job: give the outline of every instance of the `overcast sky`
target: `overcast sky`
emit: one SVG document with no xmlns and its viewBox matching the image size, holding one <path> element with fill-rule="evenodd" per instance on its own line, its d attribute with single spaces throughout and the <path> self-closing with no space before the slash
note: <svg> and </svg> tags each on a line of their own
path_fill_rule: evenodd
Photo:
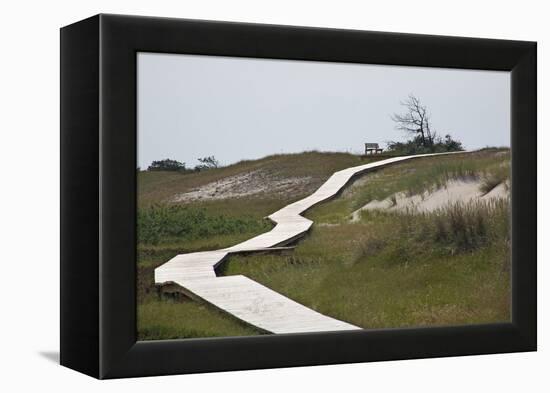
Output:
<svg viewBox="0 0 550 393">
<path fill-rule="evenodd" d="M 378 66 L 339 63 L 143 53 L 138 54 L 138 166 L 145 168 L 154 160 L 170 158 L 195 166 L 197 158 L 213 155 L 226 165 L 244 159 L 259 158 L 270 154 L 296 152 L 308 150 L 362 152 L 364 142 L 384 143 L 391 140 L 404 140 L 406 135 L 395 129 L 389 115 L 405 110 L 399 103 L 412 92 L 427 106 L 431 114 L 433 128 L 442 136 L 448 133 L 462 141 L 467 149 L 510 145 L 510 74 L 506 72 L 442 69 L 422 67 Z"/>
</svg>

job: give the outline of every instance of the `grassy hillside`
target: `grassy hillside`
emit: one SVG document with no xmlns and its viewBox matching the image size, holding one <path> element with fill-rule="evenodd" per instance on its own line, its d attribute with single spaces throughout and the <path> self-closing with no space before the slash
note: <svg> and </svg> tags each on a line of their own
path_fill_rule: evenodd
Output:
<svg viewBox="0 0 550 393">
<path fill-rule="evenodd" d="M 508 201 L 453 206 L 431 213 L 413 213 L 363 212 L 359 221 L 350 222 L 350 213 L 374 199 L 382 199 L 402 190 L 412 195 L 442 185 L 450 178 L 479 178 L 488 189 L 506 180 L 509 172 L 509 151 L 493 149 L 472 154 L 426 158 L 395 165 L 360 177 L 337 198 L 312 208 L 305 215 L 315 221 L 314 229 L 290 252 L 232 257 L 223 267 L 223 274 L 243 274 L 322 313 L 368 328 L 496 322 L 509 320 L 509 268 Z M 243 162 L 224 168 L 192 174 L 142 172 L 139 176 L 139 203 L 140 241 L 138 247 L 138 330 L 140 339 L 153 339 L 260 334 L 255 330 L 210 307 L 181 298 L 162 299 L 153 285 L 153 269 L 179 253 L 226 247 L 270 229 L 264 217 L 291 202 L 309 195 L 335 171 L 368 162 L 347 153 L 310 153 L 271 156 L 260 160 Z M 192 192 L 215 182 L 251 172 L 260 173 L 272 184 L 286 184 L 284 179 L 301 179 L 273 196 L 266 192 L 250 193 L 244 197 L 223 199 L 223 191 L 211 197 L 174 203 L 176 196 Z M 244 181 L 236 185 L 239 192 L 255 185 Z"/>
<path fill-rule="evenodd" d="M 154 284 L 154 269 L 176 255 L 182 253 L 223 248 L 270 230 L 273 225 L 264 217 L 290 203 L 307 196 L 317 188 L 334 172 L 344 168 L 369 162 L 351 154 L 307 152 L 300 154 L 270 156 L 259 160 L 245 161 L 226 167 L 195 173 L 163 172 L 139 172 L 138 177 L 138 331 L 139 339 L 153 339 L 258 334 L 259 332 L 213 309 L 182 298 L 162 298 Z M 268 181 L 277 183 L 289 179 L 301 178 L 305 180 L 281 193 L 273 194 L 262 192 L 239 198 L 221 199 L 207 199 L 176 203 L 172 202 L 175 196 L 189 192 L 227 178 L 245 175 L 252 172 L 259 173 Z M 241 188 L 253 188 L 254 184 L 243 183 Z"/>
<path fill-rule="evenodd" d="M 279 179 L 294 177 L 308 177 L 312 179 L 304 188 L 280 201 L 284 203 L 297 197 L 305 196 L 312 192 L 326 180 L 334 171 L 355 165 L 360 165 L 368 161 L 357 156 L 344 153 L 330 153 L 307 152 L 299 154 L 273 155 L 258 160 L 248 161 L 242 161 L 229 166 L 196 173 L 162 172 L 151 172 L 143 171 L 139 173 L 138 190 L 140 208 L 155 203 L 168 201 L 176 195 L 218 180 L 245 173 L 261 170 L 268 176 Z M 248 201 L 231 201 L 231 206 L 235 205 L 240 206 Z M 262 202 L 265 198 L 254 198 L 265 208 Z M 262 207 L 251 207 L 258 212 Z"/>
</svg>

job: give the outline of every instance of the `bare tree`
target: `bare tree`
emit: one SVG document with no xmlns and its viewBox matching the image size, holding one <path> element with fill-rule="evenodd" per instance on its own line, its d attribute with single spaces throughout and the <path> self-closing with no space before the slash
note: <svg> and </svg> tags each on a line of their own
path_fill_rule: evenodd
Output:
<svg viewBox="0 0 550 393">
<path fill-rule="evenodd" d="M 406 100 L 401 102 L 401 105 L 406 108 L 406 112 L 403 114 L 394 114 L 390 117 L 396 124 L 396 129 L 401 130 L 419 137 L 423 146 L 427 147 L 433 145 L 435 135 L 430 128 L 430 115 L 427 110 L 426 106 L 422 105 L 419 99 L 413 95 L 411 93 Z"/>
<path fill-rule="evenodd" d="M 195 171 L 200 171 L 217 168 L 219 167 L 219 161 L 213 156 L 206 156 L 208 157 L 198 158 L 198 160 L 200 164 L 195 166 Z"/>
</svg>

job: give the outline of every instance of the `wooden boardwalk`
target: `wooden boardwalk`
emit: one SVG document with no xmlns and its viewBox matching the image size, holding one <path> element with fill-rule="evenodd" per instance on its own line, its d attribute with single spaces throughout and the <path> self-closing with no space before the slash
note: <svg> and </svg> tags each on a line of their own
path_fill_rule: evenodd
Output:
<svg viewBox="0 0 550 393">
<path fill-rule="evenodd" d="M 318 189 L 308 197 L 288 205 L 267 217 L 276 224 L 272 230 L 233 246 L 224 249 L 183 254 L 178 255 L 159 267 L 155 269 L 155 284 L 175 283 L 180 286 L 183 292 L 195 299 L 208 303 L 261 330 L 273 333 L 294 333 L 361 329 L 356 326 L 321 314 L 294 301 L 242 275 L 217 277 L 214 269 L 233 253 L 274 251 L 302 236 L 309 230 L 314 222 L 300 215 L 306 210 L 337 195 L 352 178 L 368 171 L 399 162 L 416 158 L 457 153 L 439 153 L 391 158 L 342 170 L 336 172 Z"/>
</svg>

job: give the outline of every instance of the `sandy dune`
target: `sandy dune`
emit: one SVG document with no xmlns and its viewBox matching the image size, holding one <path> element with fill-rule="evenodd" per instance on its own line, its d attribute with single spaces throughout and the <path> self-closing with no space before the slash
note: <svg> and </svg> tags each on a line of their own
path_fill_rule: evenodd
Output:
<svg viewBox="0 0 550 393">
<path fill-rule="evenodd" d="M 202 200 L 213 200 L 245 197 L 257 194 L 269 192 L 270 194 L 293 193 L 297 191 L 312 179 L 309 177 L 301 177 L 279 178 L 263 170 L 257 170 L 224 178 L 217 181 L 206 184 L 198 188 L 188 192 L 176 195 L 171 202 L 184 202 Z"/>
<path fill-rule="evenodd" d="M 480 190 L 481 180 L 453 180 L 448 182 L 445 186 L 435 190 L 418 195 L 409 196 L 403 192 L 398 193 L 393 196 L 395 198 L 388 198 L 381 201 L 375 200 L 368 203 L 352 213 L 352 221 L 358 221 L 362 210 L 378 210 L 397 211 L 414 210 L 420 212 L 431 212 L 435 210 L 457 202 L 462 202 L 466 203 L 475 200 L 485 200 L 493 198 L 504 198 L 508 196 L 508 188 L 503 182 L 489 192 L 485 194 Z"/>
</svg>

